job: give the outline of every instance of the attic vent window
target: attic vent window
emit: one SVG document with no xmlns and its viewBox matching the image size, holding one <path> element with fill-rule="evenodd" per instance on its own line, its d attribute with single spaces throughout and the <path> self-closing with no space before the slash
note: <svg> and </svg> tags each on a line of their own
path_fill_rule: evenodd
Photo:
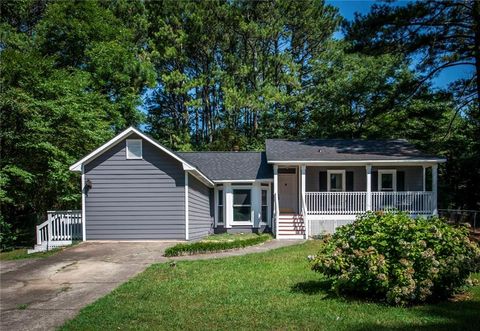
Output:
<svg viewBox="0 0 480 331">
<path fill-rule="evenodd" d="M 142 159 L 142 140 L 140 139 L 127 139 L 126 142 L 126 158 L 129 159 Z"/>
</svg>

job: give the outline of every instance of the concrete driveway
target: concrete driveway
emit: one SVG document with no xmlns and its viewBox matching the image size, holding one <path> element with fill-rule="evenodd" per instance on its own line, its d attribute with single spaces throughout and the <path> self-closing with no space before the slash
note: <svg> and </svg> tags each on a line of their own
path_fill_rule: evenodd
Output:
<svg viewBox="0 0 480 331">
<path fill-rule="evenodd" d="M 143 270 L 152 263 L 168 261 L 163 255 L 165 248 L 174 244 L 163 242 L 116 242 L 100 243 L 87 242 L 67 249 L 55 255 L 45 258 L 40 258 L 12 261 L 0 261 L 0 330 L 50 330 L 62 325 L 65 321 L 74 317 L 81 308 L 110 292 L 119 285 Z"/>
<path fill-rule="evenodd" d="M 80 309 L 108 293 L 122 283 L 142 271 L 152 263 L 167 262 L 168 258 L 163 257 L 164 250 L 176 242 L 85 242 L 49 257 L 12 261 L 0 261 L 0 330 L 51 330 L 63 325 L 65 321 L 71 319 L 78 313 Z M 174 259 L 178 261 L 219 258 L 263 252 L 300 243 L 304 240 L 272 240 L 263 244 L 230 251 L 209 254 L 179 257 Z"/>
</svg>

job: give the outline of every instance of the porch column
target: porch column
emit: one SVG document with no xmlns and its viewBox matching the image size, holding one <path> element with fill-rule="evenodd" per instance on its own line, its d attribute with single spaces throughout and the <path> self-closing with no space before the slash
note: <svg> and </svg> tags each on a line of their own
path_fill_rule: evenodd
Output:
<svg viewBox="0 0 480 331">
<path fill-rule="evenodd" d="M 273 183 L 274 195 L 274 212 L 273 210 L 275 217 L 273 223 L 275 233 L 275 237 L 279 238 L 278 237 L 278 222 L 279 216 L 277 212 L 278 209 L 279 211 L 278 204 L 278 165 L 274 164 L 273 169 L 274 179 Z"/>
<path fill-rule="evenodd" d="M 438 168 L 438 164 L 434 164 L 432 167 L 432 210 L 433 208 L 432 213 L 434 215 L 438 215 L 437 198 L 437 180 Z"/>
<path fill-rule="evenodd" d="M 427 191 L 426 190 L 426 166 L 424 166 L 426 165 L 422 166 L 423 172 L 423 177 L 422 175 L 423 181 L 423 185 L 422 183 L 423 187 L 422 185 L 423 189 L 423 192 Z"/>
<path fill-rule="evenodd" d="M 367 184 L 366 191 L 367 191 L 366 198 L 366 209 L 367 211 L 371 211 L 372 209 L 372 204 L 371 185 L 371 171 L 372 166 L 370 165 L 366 165 L 366 177 L 367 181 L 366 186 Z"/>
<path fill-rule="evenodd" d="M 306 167 L 305 165 L 301 165 L 301 191 L 302 211 L 305 228 L 305 239 L 309 239 L 308 215 L 306 207 L 306 203 L 305 199 L 306 195 L 305 196 L 306 188 Z M 305 210 L 304 208 L 305 205 Z"/>
</svg>

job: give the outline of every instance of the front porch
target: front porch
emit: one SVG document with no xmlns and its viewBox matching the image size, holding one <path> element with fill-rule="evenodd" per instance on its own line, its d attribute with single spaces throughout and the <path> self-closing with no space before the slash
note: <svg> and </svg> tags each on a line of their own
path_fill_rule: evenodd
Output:
<svg viewBox="0 0 480 331">
<path fill-rule="evenodd" d="M 302 164 L 292 165 L 280 165 L 274 164 L 274 230 L 277 238 L 307 238 L 325 232 L 334 232 L 337 227 L 354 221 L 357 215 L 368 211 L 397 210 L 403 211 L 415 216 L 428 216 L 437 214 L 437 164 L 417 164 L 403 165 L 381 164 L 373 166 L 369 164 L 350 166 L 323 166 Z"/>
</svg>

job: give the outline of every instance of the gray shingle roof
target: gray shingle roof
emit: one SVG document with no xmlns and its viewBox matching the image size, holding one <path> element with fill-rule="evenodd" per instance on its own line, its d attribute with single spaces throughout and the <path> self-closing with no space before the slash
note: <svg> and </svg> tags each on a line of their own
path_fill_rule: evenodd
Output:
<svg viewBox="0 0 480 331">
<path fill-rule="evenodd" d="M 272 167 L 267 161 L 265 152 L 176 152 L 179 156 L 199 169 L 203 173 L 212 180 L 243 180 L 266 179 L 273 178 Z"/>
<path fill-rule="evenodd" d="M 274 161 L 352 161 L 375 160 L 441 160 L 442 158 L 425 154 L 421 152 L 405 140 L 339 140 L 335 139 L 325 140 L 291 141 L 278 139 L 266 139 L 266 154 L 269 162 Z"/>
</svg>

